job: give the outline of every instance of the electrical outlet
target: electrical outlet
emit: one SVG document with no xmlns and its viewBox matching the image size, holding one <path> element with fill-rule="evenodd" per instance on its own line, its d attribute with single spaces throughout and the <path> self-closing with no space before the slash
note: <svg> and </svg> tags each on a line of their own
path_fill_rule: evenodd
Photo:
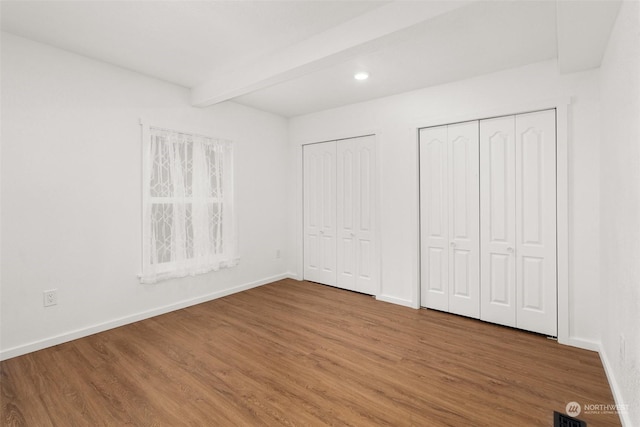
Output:
<svg viewBox="0 0 640 427">
<path fill-rule="evenodd" d="M 44 299 L 43 303 L 45 307 L 52 306 L 57 304 L 57 289 L 43 291 Z"/>
<path fill-rule="evenodd" d="M 623 334 L 620 334 L 619 339 L 619 352 L 620 362 L 624 364 L 626 357 L 626 347 L 625 338 Z"/>
<path fill-rule="evenodd" d="M 282 250 L 278 249 L 276 251 L 276 259 L 280 259 L 281 257 L 281 251 Z"/>
</svg>

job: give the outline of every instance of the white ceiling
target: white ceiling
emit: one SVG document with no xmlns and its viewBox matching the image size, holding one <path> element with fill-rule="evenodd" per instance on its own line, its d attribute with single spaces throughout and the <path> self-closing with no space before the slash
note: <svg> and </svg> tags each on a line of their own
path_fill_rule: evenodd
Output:
<svg viewBox="0 0 640 427">
<path fill-rule="evenodd" d="M 319 71 L 247 94 L 236 99 L 238 102 L 287 116 L 302 114 L 452 81 L 550 59 L 557 57 L 555 14 L 555 4 L 551 2 L 493 2 L 489 3 L 476 3 L 412 27 L 412 36 L 377 50 L 337 64 Z M 355 70 L 367 70 L 371 76 L 364 82 L 354 81 L 353 75 Z"/>
<path fill-rule="evenodd" d="M 71 1 L 1 1 L 1 30 L 101 60 L 188 87 L 203 83 L 214 73 L 226 67 L 240 66 L 330 28 L 378 6 L 384 2 L 296 1 Z"/>
<path fill-rule="evenodd" d="M 471 1 L 195 1 L 1 1 L 2 30 L 191 88 L 194 105 L 204 106 L 229 99 L 288 117 L 443 83 L 544 60 L 557 58 L 561 72 L 573 72 L 599 66 L 619 6 L 620 0 L 578 1 L 559 0 Z M 370 79 L 362 82 L 355 81 L 352 74 L 359 70 L 369 71 Z"/>
</svg>

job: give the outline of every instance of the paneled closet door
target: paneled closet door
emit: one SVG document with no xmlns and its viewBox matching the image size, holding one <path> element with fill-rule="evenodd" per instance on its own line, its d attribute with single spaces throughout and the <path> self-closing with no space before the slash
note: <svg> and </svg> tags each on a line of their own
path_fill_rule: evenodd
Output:
<svg viewBox="0 0 640 427">
<path fill-rule="evenodd" d="M 478 318 L 480 313 L 479 262 L 479 147 L 478 121 L 422 129 L 420 135 L 421 247 L 421 306 Z"/>
<path fill-rule="evenodd" d="M 447 125 L 448 159 L 448 225 L 449 247 L 448 251 L 449 279 L 449 312 L 476 318 L 480 317 L 479 224 L 479 136 L 478 121 Z"/>
<path fill-rule="evenodd" d="M 481 319 L 487 321 L 514 327 L 516 326 L 516 205 L 515 120 L 514 115 L 480 121 L 480 186 L 481 284 Z"/>
<path fill-rule="evenodd" d="M 304 261 L 304 279 L 312 281 L 335 286 L 336 282 L 336 141 L 307 145 L 303 146 L 304 182 Z"/>
<path fill-rule="evenodd" d="M 481 319 L 553 336 L 557 335 L 556 226 L 556 138 L 555 109 L 481 121 L 481 285 Z"/>
<path fill-rule="evenodd" d="M 337 286 L 342 288 L 373 295 L 377 293 L 377 275 L 375 233 L 375 174 L 376 160 L 375 139 L 374 135 L 337 141 Z"/>
<path fill-rule="evenodd" d="M 517 302 L 516 315 L 518 328 L 553 336 L 557 335 L 556 225 L 556 134 L 555 109 L 539 112 L 517 115 L 515 119 L 515 147 L 516 223 L 516 288 Z"/>
<path fill-rule="evenodd" d="M 448 218 L 448 164 L 447 125 L 429 128 L 421 129 L 419 138 L 420 150 L 420 183 L 421 269 L 421 305 L 425 307 L 449 312 L 449 265 L 448 260 L 449 242 L 448 235 L 449 231 Z"/>
</svg>

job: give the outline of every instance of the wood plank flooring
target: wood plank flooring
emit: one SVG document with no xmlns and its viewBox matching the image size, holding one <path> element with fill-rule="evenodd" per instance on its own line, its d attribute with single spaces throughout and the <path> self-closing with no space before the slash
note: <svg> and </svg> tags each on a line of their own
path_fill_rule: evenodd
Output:
<svg viewBox="0 0 640 427">
<path fill-rule="evenodd" d="M 332 425 L 371 426 L 553 426 L 553 410 L 564 412 L 567 403 L 573 401 L 583 404 L 613 404 L 613 400 L 598 354 L 569 347 L 537 335 L 429 310 L 415 310 L 382 302 L 362 295 L 312 283 L 285 280 L 2 362 L 0 366 L 2 410 L 1 421 L 3 426 L 175 426 Z M 589 426 L 620 426 L 617 414 L 580 414 Z"/>
</svg>

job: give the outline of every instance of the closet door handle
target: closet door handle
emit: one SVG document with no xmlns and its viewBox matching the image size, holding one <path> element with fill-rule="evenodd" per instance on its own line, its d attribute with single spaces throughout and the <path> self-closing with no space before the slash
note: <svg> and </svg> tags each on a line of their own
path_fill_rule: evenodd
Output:
<svg viewBox="0 0 640 427">
<path fill-rule="evenodd" d="M 515 250 L 511 247 L 508 247 L 507 250 L 508 253 L 512 254 L 514 251 Z"/>
<path fill-rule="evenodd" d="M 450 244 L 451 248 L 455 248 L 456 247 L 456 243 L 454 242 L 450 242 Z"/>
</svg>

